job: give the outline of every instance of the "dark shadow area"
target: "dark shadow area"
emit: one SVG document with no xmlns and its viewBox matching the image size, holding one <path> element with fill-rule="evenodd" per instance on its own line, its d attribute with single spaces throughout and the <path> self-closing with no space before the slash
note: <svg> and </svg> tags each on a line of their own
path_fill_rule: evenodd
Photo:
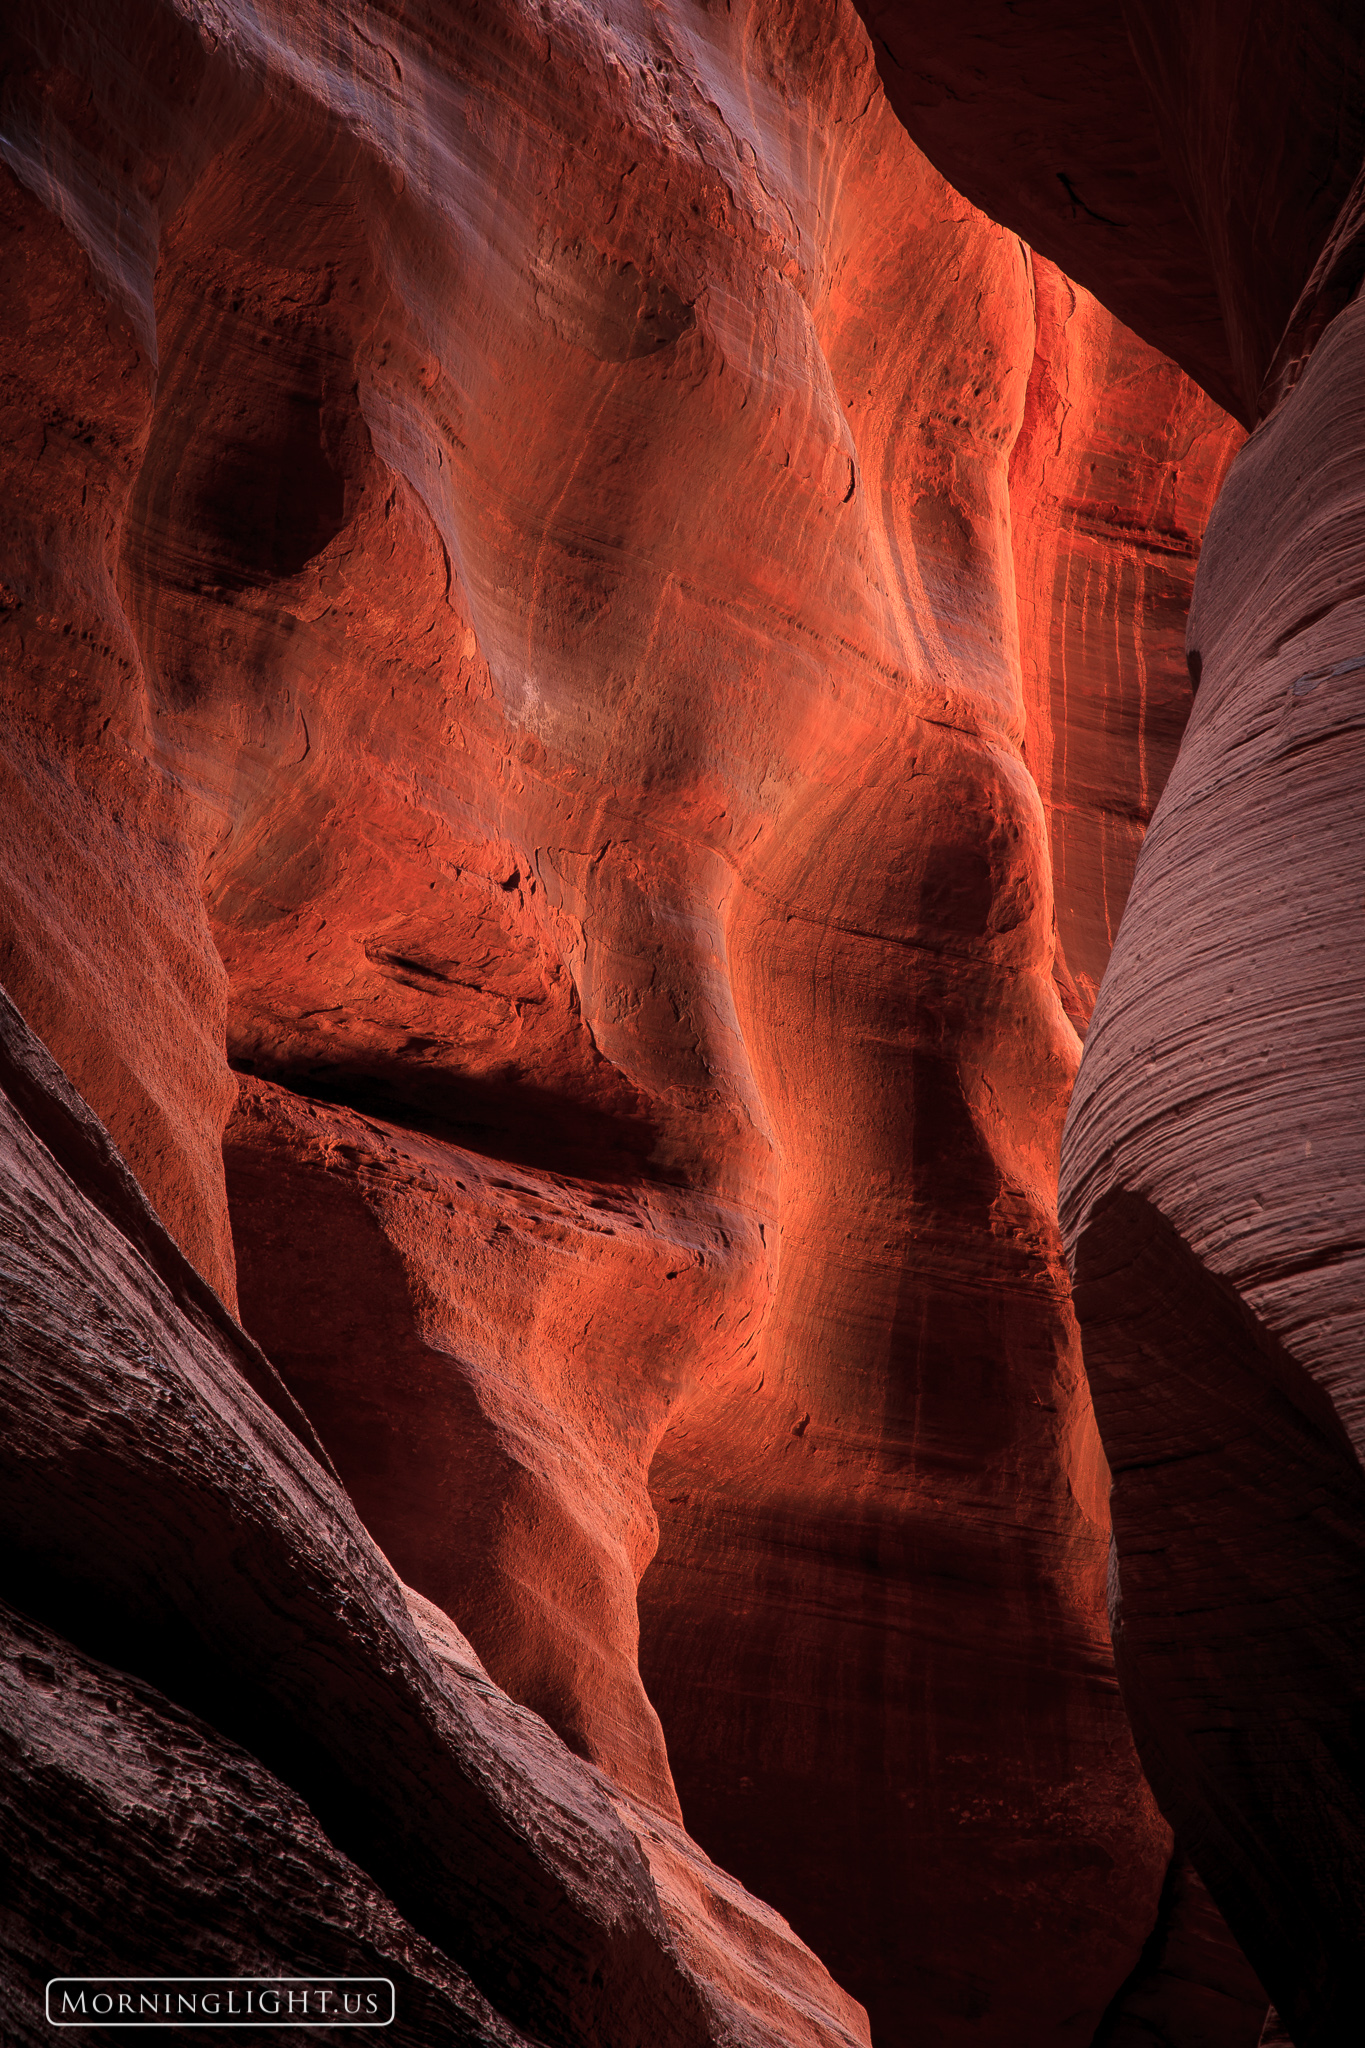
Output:
<svg viewBox="0 0 1365 2048">
<path fill-rule="evenodd" d="M 370 1062 L 363 1070 L 340 1063 L 275 1064 L 267 1060 L 235 1057 L 229 1061 L 233 1071 L 267 1081 L 301 1097 L 349 1109 L 376 1120 L 508 1164 L 580 1180 L 621 1184 L 686 1185 L 687 1175 L 654 1157 L 662 1132 L 640 1096 L 638 1111 L 584 1103 L 521 1081 L 469 1081 L 445 1072 L 428 1076 L 411 1061 Z"/>
<path fill-rule="evenodd" d="M 1264 1990 L 1241 1952 L 1198 1875 L 1177 1845 L 1164 1881 L 1154 1926 L 1136 1966 L 1117 1993 L 1094 2036 L 1092 2048 L 1258 2048 L 1268 2003 Z"/>
<path fill-rule="evenodd" d="M 1075 1251 L 1075 1298 L 1098 1421 L 1113 1474 L 1112 1510 L 1119 1569 L 1110 1607 L 1118 1672 L 1143 1763 L 1158 1799 L 1301 2048 L 1334 2048 L 1365 2035 L 1359 1899 L 1365 1895 L 1365 1476 L 1325 1393 L 1221 1276 L 1212 1273 L 1162 1214 L 1142 1197 L 1120 1192 L 1095 1211 Z"/>
<path fill-rule="evenodd" d="M 345 521 L 345 479 L 329 459 L 323 441 L 321 399 L 304 391 L 276 393 L 272 409 L 263 413 L 257 435 L 225 446 L 201 476 L 184 517 L 208 559 L 227 579 L 248 584 L 296 575 L 341 529 Z"/>
</svg>

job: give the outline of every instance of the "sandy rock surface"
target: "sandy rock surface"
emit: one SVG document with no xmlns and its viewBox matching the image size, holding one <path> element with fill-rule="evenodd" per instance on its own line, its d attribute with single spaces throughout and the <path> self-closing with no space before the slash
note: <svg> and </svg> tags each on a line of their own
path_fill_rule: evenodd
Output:
<svg viewBox="0 0 1365 2048">
<path fill-rule="evenodd" d="M 1171 1850 L 1120 1707 L 1105 1616 L 1107 1494 L 1055 1213 L 1057 1146 L 1084 1025 L 1189 699 L 1180 630 L 1205 516 L 1241 434 L 1183 375 L 948 186 L 901 131 L 851 7 L 476 4 L 452 8 L 122 1 L 106 9 L 21 9 L 4 97 L 5 224 L 21 289 L 5 299 L 1 976 L 220 1305 L 205 1305 L 167 1240 L 152 1261 L 100 1178 L 60 1183 L 16 1126 L 14 1177 L 67 1232 L 60 1274 L 20 1215 L 13 1285 L 33 1302 L 14 1382 L 35 1464 L 14 1497 L 36 1561 L 19 1605 L 243 1743 L 510 2024 L 545 2039 L 857 2041 L 863 2001 L 877 2040 L 1087 2045 L 1153 1930 Z M 488 1677 L 450 1694 L 389 1567 L 464 1634 Z M 40 1447 L 36 1388 L 81 1436 L 80 1480 Z M 126 1330 L 188 1376 L 158 1407 Z"/>
</svg>

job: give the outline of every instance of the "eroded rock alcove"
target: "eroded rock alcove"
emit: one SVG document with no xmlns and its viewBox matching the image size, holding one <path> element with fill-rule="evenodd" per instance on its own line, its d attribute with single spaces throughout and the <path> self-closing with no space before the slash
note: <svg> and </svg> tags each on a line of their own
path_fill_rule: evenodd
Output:
<svg viewBox="0 0 1365 2048">
<path fill-rule="evenodd" d="M 1354 872 L 1343 835 L 1283 968 L 1268 873 L 1349 804 L 1349 773 L 1312 750 L 1354 730 L 1351 222 L 1351 120 L 1350 38 L 1321 29 L 1311 75 L 1339 81 L 1332 177 L 1296 215 L 1303 163 L 1286 157 L 1272 310 L 1211 340 L 1196 253 L 1161 267 L 1152 93 L 1090 145 L 1154 196 L 1139 257 L 1066 241 L 996 134 L 896 86 L 947 62 L 923 22 L 835 4 L 264 5 L 234 0 L 20 8 L 3 70 L 4 362 L 0 953 L 5 1212 L 6 1840 L 23 1875 L 0 1922 L 13 2039 L 44 2039 L 43 1983 L 62 1972 L 353 1972 L 394 1978 L 401 2040 L 525 2043 L 1254 2047 L 1271 1991 L 1303 2042 L 1340 2039 L 1352 1908 L 1320 1906 L 1353 1865 L 1351 1677 L 1331 1679 L 1360 1514 L 1351 1427 L 1350 958 L 1321 972 Z M 1065 1181 L 1085 1356 L 1058 1217 L 1059 1149 L 1091 1013 Z M 1016 52 L 959 9 L 987 99 Z M 1327 1001 L 1335 1022 L 1302 1088 L 1275 1031 L 1310 1034 Z M 1331 1691 L 1327 1769 L 1291 1741 Z M 1225 1570 L 1268 1488 L 1278 1505 L 1258 1551 Z M 1278 1617 L 1250 1662 L 1236 1648 L 1269 1587 Z M 1226 1164 L 1252 1134 L 1254 1227 Z M 1036 61 L 1091 34 L 1043 23 Z M 1212 1761 L 1189 1714 L 1233 1730 Z M 1230 832 L 1251 848 L 1210 892 Z"/>
</svg>

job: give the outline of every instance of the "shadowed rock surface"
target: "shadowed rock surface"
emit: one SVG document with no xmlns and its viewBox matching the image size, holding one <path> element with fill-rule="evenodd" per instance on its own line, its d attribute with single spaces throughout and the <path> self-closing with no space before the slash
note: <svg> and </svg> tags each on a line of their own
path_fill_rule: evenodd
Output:
<svg viewBox="0 0 1365 2048">
<path fill-rule="evenodd" d="M 1298 384 L 1238 458 L 1217 513 L 1189 631 L 1203 674 L 1192 727 L 1146 848 L 1076 1097 L 1069 1138 L 1069 1222 L 1095 1311 L 1086 1353 L 1115 1477 L 1126 1681 L 1152 1779 L 1298 2041 L 1334 2041 L 1359 2026 L 1358 1820 L 1354 1819 L 1365 1645 L 1360 1602 L 1361 1287 L 1359 858 L 1350 822 L 1362 773 L 1359 626 L 1362 307 L 1356 302 L 1327 328 Z M 1129 1392 L 1138 1361 L 1190 1455 L 1143 1472 L 1155 1411 L 1139 1414 Z M 1191 1320 L 1213 1317 L 1220 1369 L 1211 1379 L 1187 1357 Z M 1210 1629 L 1246 1606 L 1242 1623 L 1215 1654 Z"/>
<path fill-rule="evenodd" d="M 860 0 L 889 100 L 917 142 L 958 189 L 1061 266 L 1249 426 L 1264 411 L 1263 380 L 1356 176 L 1365 150 L 1365 36 L 1354 0 L 1260 0 L 1251 8 L 1210 0 L 1130 0 L 1100 11 L 1080 0 L 1052 0 L 1021 10 L 1006 0 L 974 0 L 950 10 L 930 10 L 910 0 Z"/>
<path fill-rule="evenodd" d="M 1263 2042 L 1266 1994 L 1188 1857 L 1177 1850 L 1163 1884 L 1155 1923 L 1133 1973 L 1097 2027 L 1094 2048 L 1242 2048 Z"/>
<path fill-rule="evenodd" d="M 1093 2048 L 1260 2048 L 1267 2009 L 1265 1993 L 1188 1857 L 1178 1850 L 1167 1873 L 1155 1925 L 1129 1981 L 1119 1992 L 1096 2032 Z"/>
<path fill-rule="evenodd" d="M 5 226 L 19 288 L 6 299 L 2 978 L 116 1140 L 170 1235 L 142 1213 L 100 1133 L 49 1161 L 56 1081 L 14 1082 L 13 1322 L 15 1601 L 41 1625 L 166 1695 L 307 1804 L 327 1844 L 393 1912 L 538 2040 L 837 2044 L 876 2039 L 1087 2048 L 1152 1936 L 1171 1851 L 1119 1704 L 1104 1611 L 1107 1496 L 1055 1216 L 1057 1146 L 1080 1039 L 1190 699 L 1180 635 L 1205 517 L 1241 434 L 1174 366 L 942 181 L 896 125 L 850 7 L 120 5 L 22 10 L 4 86 Z"/>
<path fill-rule="evenodd" d="M 415 1934 L 361 1871 L 341 1857 L 295 1792 L 213 1729 L 126 1673 L 88 1659 L 51 1632 L 6 1609 L 0 1628 L 0 1751 L 4 1758 L 0 1838 L 11 1868 L 25 1871 L 23 1904 L 9 1886 L 0 1913 L 5 2038 L 16 2045 L 52 2040 L 44 2012 L 44 1987 L 53 1976 L 127 1975 L 129 1961 L 190 1955 L 205 1974 L 389 1977 L 394 1983 L 397 2018 L 386 2037 L 407 2044 L 453 2042 L 486 2048 L 525 2048 L 526 2037 L 507 2025 L 441 1953 Z M 234 2036 L 259 2045 L 281 2031 L 233 2027 Z M 158 2026 L 155 2038 L 192 2041 L 200 2030 Z M 138 1928 L 138 1959 L 129 1956 L 128 1929 Z"/>
<path fill-rule="evenodd" d="M 777 1976 L 779 2023 L 724 1970 L 700 1987 L 675 1951 L 649 1861 L 615 1807 L 614 1787 L 574 1759 L 543 1722 L 494 1688 L 452 1624 L 409 1600 L 337 1485 L 250 1391 L 231 1334 L 186 1314 L 115 1222 L 83 1196 L 5 1089 L 3 1398 L 7 1454 L 0 1509 L 13 1555 L 9 1581 L 28 1607 L 58 1619 L 81 1648 L 163 1689 L 255 1754 L 307 1801 L 329 1836 L 517 2023 L 545 2042 L 859 2040 L 862 2016 L 774 1916 L 721 1879 L 716 1912 L 724 1959 L 737 1948 L 767 1986 Z M 51 1121 L 94 1122 L 6 1003 L 3 1067 L 45 1082 Z M 706 1862 L 691 1849 L 679 1906 L 689 1953 L 705 1951 Z M 764 1967 L 786 1945 L 785 1971 Z"/>
</svg>

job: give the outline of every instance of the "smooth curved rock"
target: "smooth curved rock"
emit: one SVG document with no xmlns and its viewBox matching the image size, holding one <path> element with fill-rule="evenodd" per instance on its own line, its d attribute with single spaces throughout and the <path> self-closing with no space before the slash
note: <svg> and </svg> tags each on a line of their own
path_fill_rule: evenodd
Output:
<svg viewBox="0 0 1365 2048">
<path fill-rule="evenodd" d="M 733 1329 L 763 1310 L 760 1228 L 743 1208 L 656 1188 L 574 1180 L 486 1159 L 436 1138 L 245 1079 L 226 1143 L 228 1183 L 242 1259 L 243 1314 L 303 1404 L 324 1419 L 330 1450 L 368 1528 L 405 1579 L 461 1623 L 499 1684 L 551 1721 L 571 1747 L 674 1820 L 678 1813 L 662 1732 L 637 1671 L 636 1587 L 658 1540 L 648 1485 L 650 1461 L 675 1407 L 734 1342 Z"/>
<path fill-rule="evenodd" d="M 454 1695 L 420 1645 L 391 1571 L 359 1525 L 344 1495 L 249 1390 L 231 1335 L 188 1320 L 128 1239 L 75 1187 L 6 1096 L 4 1397 L 7 1456 L 0 1505 L 13 1554 L 8 1583 L 26 1606 L 62 1624 L 78 1642 L 158 1683 L 250 1747 L 306 1796 L 326 1828 L 431 1936 L 546 2038 L 630 2038 L 643 2025 L 706 2037 L 695 1993 L 671 1956 L 649 1875 L 603 1799 L 540 1722 L 522 1712 L 523 1753 L 503 1754 L 477 1694 Z M 6 1005 L 4 1039 L 38 1064 L 17 1013 Z M 536 1928 L 536 1970 L 518 1975 L 515 1954 L 528 1926 Z"/>
<path fill-rule="evenodd" d="M 161 1607 L 142 1525 L 111 1543 L 53 1483 L 40 1614 L 91 1648 L 71 1588 L 106 1571 L 103 1653 L 137 1662 L 169 1612 L 188 1633 L 143 1674 L 229 1724 L 334 1824 L 337 1776 L 371 1803 L 339 1842 L 517 2023 L 541 2031 L 856 2040 L 862 2021 L 795 1940 L 689 1846 L 675 1818 L 778 1906 L 871 2005 L 881 2037 L 1086 2044 L 1150 1932 L 1170 1843 L 1133 1757 L 1104 1635 L 1105 1477 L 1079 1360 L 1053 1208 L 1059 1127 L 1083 1017 L 1184 690 L 1172 627 L 1229 433 L 1190 386 L 1045 269 L 941 181 L 896 126 L 851 9 L 474 6 L 393 17 L 365 7 L 122 3 L 99 16 L 34 8 L 4 110 L 20 237 L 92 334 L 53 369 L 64 433 L 59 532 L 18 467 L 10 670 L 54 735 L 29 772 L 49 809 L 16 843 L 10 944 L 23 994 L 175 1234 L 228 1300 L 234 1251 L 246 1319 L 327 1447 L 369 1533 L 282 1431 L 271 1455 L 309 1475 L 303 1505 L 128 1440 L 107 1355 L 87 1444 L 89 1499 L 151 1495 L 186 1529 L 221 1482 L 275 1572 L 338 1526 L 366 1559 L 362 1671 L 322 1592 L 304 1617 L 314 1650 L 260 1664 L 225 1510 Z M 610 1900 L 490 1818 L 482 1848 L 405 1618 L 369 1538 L 468 1633 L 534 1754 L 524 1793 L 554 1840 L 561 1794 L 601 1852 Z M 451 1930 L 486 1874 L 490 1913 L 524 1881 L 570 1929 L 514 1986 Z M 227 1140 L 232 1236 L 214 1152 L 228 1087 L 200 889 L 227 987 L 225 1045 L 243 1081 Z M 149 1138 L 91 1049 L 122 1044 L 165 1110 Z M 82 620 L 103 606 L 73 694 L 38 617 Z M 58 1302 L 32 1371 L 63 1371 L 72 1317 Z M 213 1356 L 261 1368 L 222 1317 L 207 1320 Z M 1053 864 L 1063 865 L 1067 973 L 1055 978 Z M 35 335 L 17 414 L 44 418 Z M 223 1610 L 208 1684 L 192 1618 Z M 381 1837 L 387 1806 L 410 1818 L 416 1851 Z M 638 1943 L 639 2005 L 610 1975 Z M 380 1650 L 402 1710 L 367 1693 Z M 31 942 L 50 892 L 54 967 Z M 1079 746 L 1104 705 L 1113 747 Z M 55 817 L 75 849 L 42 865 Z M 408 1777 L 371 1776 L 391 1745 Z"/>
<path fill-rule="evenodd" d="M 1183 639 L 1199 548 L 1209 512 L 1242 436 L 1223 412 L 1051 264 L 1035 254 L 1032 260 L 1037 327 L 1023 426 L 1010 458 L 1012 525 L 1027 725 L 1023 752 L 1047 812 L 1057 935 L 1054 975 L 1069 1018 L 1083 1038 L 1123 911 L 1142 838 L 1175 759 L 1192 700 Z"/>
<path fill-rule="evenodd" d="M 1167 1874 L 1155 1926 L 1132 1977 L 1119 1993 L 1096 2033 L 1093 2048 L 1261 2048 L 1267 2008 L 1266 1995 L 1188 1858 L 1178 1851 Z"/>
<path fill-rule="evenodd" d="M 7 1582 L 26 1604 L 59 1621 L 80 1644 L 159 1686 L 241 1742 L 306 1800 L 329 1835 L 505 2014 L 546 2042 L 710 2041 L 856 2043 L 862 2017 L 769 1911 L 753 1905 L 751 1955 L 779 1954 L 791 1967 L 771 1981 L 761 2024 L 722 1978 L 702 1989 L 674 1951 L 649 1865 L 613 1806 L 614 1789 L 571 1757 L 548 1728 L 451 1653 L 451 1626 L 413 1621 L 400 1587 L 338 1488 L 248 1389 L 231 1336 L 186 1317 L 131 1242 L 73 1184 L 5 1095 L 4 1402 L 8 1452 L 0 1505 L 12 1553 Z M 706 1953 L 706 1861 L 694 1854 L 679 1903 L 691 1953 Z M 744 1896 L 720 1878 L 722 1951 L 735 1948 Z M 43 1058 L 8 1005 L 3 1038 L 33 1073 Z M 82 1108 L 53 1068 L 48 1092 L 73 1121 Z M 786 2014 L 782 1975 L 793 1979 L 797 2004 Z"/>
<path fill-rule="evenodd" d="M 1360 384 L 1365 308 L 1358 300 L 1327 327 L 1297 385 L 1237 458 L 1210 526 L 1188 636 L 1202 676 L 1194 718 L 1145 845 L 1067 1124 L 1063 1211 L 1074 1253 L 1088 1369 L 1111 1463 L 1122 1597 L 1121 1667 L 1149 1776 L 1298 2043 L 1339 2041 L 1360 2027 L 1360 1720 L 1365 1674 L 1360 1548 L 1365 1536 L 1365 1397 L 1360 1374 L 1365 1227 L 1361 1196 L 1360 869 L 1354 819 L 1365 756 L 1361 474 L 1365 440 Z"/>
<path fill-rule="evenodd" d="M 234 1304 L 233 1260 L 219 1148 L 233 1093 L 221 1059 L 226 983 L 199 897 L 199 870 L 207 844 L 194 808 L 157 761 L 140 652 L 118 589 L 119 532 L 152 411 L 154 379 L 146 338 L 59 216 L 66 193 L 14 144 L 25 125 L 12 101 L 25 67 L 8 71 L 0 202 L 8 284 L 0 314 L 0 688 L 0 978 L 110 1128 L 167 1226 L 228 1304 Z M 58 141 L 83 92 L 75 77 L 58 70 L 40 106 Z"/>
<path fill-rule="evenodd" d="M 941 168 L 1089 285 L 1258 429 L 1232 469 L 1209 531 L 1187 643 L 1199 704 L 1149 836 L 1082 1066 L 1064 1153 L 1064 1207 L 1096 1410 L 1115 1476 L 1116 1644 L 1124 1687 L 1152 1784 L 1299 2042 L 1352 2038 L 1360 2029 L 1359 1817 L 1361 1290 L 1358 826 L 1362 562 L 1360 374 L 1365 50 L 1356 9 L 1129 5 L 1116 17 L 1057 6 L 1029 14 L 989 4 L 944 17 L 873 0 L 866 12 L 893 102 Z"/>
</svg>

